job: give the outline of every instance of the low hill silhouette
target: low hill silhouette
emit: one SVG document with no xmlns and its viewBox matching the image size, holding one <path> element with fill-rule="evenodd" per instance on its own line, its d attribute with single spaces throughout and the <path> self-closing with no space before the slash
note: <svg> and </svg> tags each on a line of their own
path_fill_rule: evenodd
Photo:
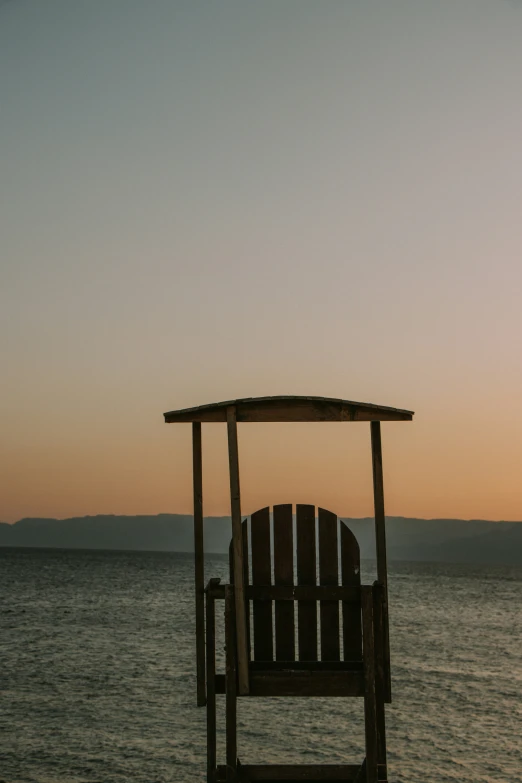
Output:
<svg viewBox="0 0 522 783">
<path fill-rule="evenodd" d="M 193 521 L 190 515 L 160 514 L 153 516 L 121 516 L 107 515 L 80 517 L 60 520 L 45 518 L 25 518 L 13 524 L 0 523 L 0 546 L 25 547 L 178 551 L 193 552 Z M 387 517 L 388 556 L 390 560 L 401 560 L 522 565 L 522 522 L 495 522 L 480 520 L 438 519 L 421 519 L 397 517 Z M 204 522 L 205 551 L 224 554 L 228 549 L 231 533 L 230 517 L 207 517 Z M 345 520 L 360 542 L 362 558 L 374 558 L 373 518 L 355 518 Z"/>
</svg>

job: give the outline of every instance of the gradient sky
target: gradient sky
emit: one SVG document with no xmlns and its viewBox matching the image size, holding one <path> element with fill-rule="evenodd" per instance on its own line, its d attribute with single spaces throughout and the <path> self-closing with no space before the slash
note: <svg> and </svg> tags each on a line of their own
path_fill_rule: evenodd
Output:
<svg viewBox="0 0 522 783">
<path fill-rule="evenodd" d="M 11 0 L 0 4 L 0 312 L 1 356 L 0 519 L 109 513 L 191 512 L 190 425 L 163 425 L 163 411 L 224 399 L 271 394 L 318 394 L 415 409 L 414 422 L 382 424 L 387 513 L 407 516 L 522 519 L 522 3 L 514 0 L 207 0 L 88 0 Z M 372 513 L 369 425 L 240 425 L 243 511 L 278 502 L 312 502 L 353 517 Z M 229 513 L 225 426 L 204 426 L 205 514 Z"/>
</svg>

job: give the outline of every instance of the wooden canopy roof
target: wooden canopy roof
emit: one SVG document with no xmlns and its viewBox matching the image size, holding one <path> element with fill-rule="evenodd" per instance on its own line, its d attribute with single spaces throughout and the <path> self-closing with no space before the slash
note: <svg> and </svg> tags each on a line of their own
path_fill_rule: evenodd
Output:
<svg viewBox="0 0 522 783">
<path fill-rule="evenodd" d="M 164 416 L 166 423 L 209 422 L 227 422 L 227 408 L 234 406 L 236 410 L 236 421 L 241 422 L 301 422 L 326 421 L 411 421 L 414 414 L 410 411 L 395 408 L 333 398 L 301 396 L 275 396 L 269 397 L 245 398 L 167 412 Z"/>
</svg>

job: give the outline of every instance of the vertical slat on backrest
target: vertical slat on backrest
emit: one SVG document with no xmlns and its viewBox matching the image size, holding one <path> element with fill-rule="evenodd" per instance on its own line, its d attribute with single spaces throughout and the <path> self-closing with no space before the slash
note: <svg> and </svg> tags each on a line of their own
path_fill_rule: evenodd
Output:
<svg viewBox="0 0 522 783">
<path fill-rule="evenodd" d="M 270 521 L 269 509 L 268 507 L 256 512 L 251 516 L 252 581 L 252 585 L 262 585 L 267 586 L 271 585 Z M 272 601 L 262 600 L 253 600 L 253 618 L 254 660 L 259 661 L 273 660 L 272 607 Z"/>
<path fill-rule="evenodd" d="M 355 603 L 343 602 L 343 636 L 344 660 L 360 661 L 362 657 L 361 601 Z M 342 585 L 351 586 L 358 588 L 360 593 L 361 578 L 360 573 L 360 555 L 358 542 L 349 528 L 341 521 L 340 528 Z"/>
<path fill-rule="evenodd" d="M 294 585 L 293 570 L 293 529 L 292 504 L 282 504 L 273 506 L 274 560 L 274 585 Z M 279 601 L 275 600 L 275 656 L 277 661 L 295 661 L 294 601 Z"/>
<path fill-rule="evenodd" d="M 244 583 L 246 587 L 249 583 L 248 542 L 248 533 L 247 520 L 242 521 L 242 541 L 244 557 L 243 564 Z M 229 580 L 231 585 L 234 585 L 234 566 L 233 561 L 234 555 L 233 540 L 231 540 L 229 547 Z M 250 659 L 250 607 L 247 601 L 246 608 L 246 621 L 247 643 L 248 654 Z"/>
<path fill-rule="evenodd" d="M 242 523 L 242 539 L 244 558 L 243 562 L 244 584 L 246 588 L 249 584 L 249 564 L 248 555 L 249 551 L 248 542 L 248 531 L 247 520 L 245 519 Z M 251 659 L 250 622 L 250 603 L 247 599 L 246 604 L 246 626 L 247 640 L 248 658 Z"/>
<path fill-rule="evenodd" d="M 299 585 L 316 585 L 316 556 L 315 533 L 315 507 L 310 505 L 298 504 L 296 508 L 297 558 L 297 580 Z M 315 601 L 298 601 L 298 626 L 299 660 L 317 661 L 317 607 Z"/>
<path fill-rule="evenodd" d="M 320 585 L 338 585 L 338 557 L 337 534 L 337 516 L 327 510 L 319 508 L 318 513 L 319 535 L 319 573 Z M 321 637 L 321 660 L 326 661 L 340 661 L 339 614 L 339 601 L 320 601 Z"/>
</svg>

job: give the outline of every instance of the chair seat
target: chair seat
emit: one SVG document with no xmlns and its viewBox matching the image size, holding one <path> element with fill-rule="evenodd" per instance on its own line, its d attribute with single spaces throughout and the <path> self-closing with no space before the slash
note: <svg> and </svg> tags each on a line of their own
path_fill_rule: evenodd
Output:
<svg viewBox="0 0 522 783">
<path fill-rule="evenodd" d="M 304 696 L 322 696 L 337 697 L 364 696 L 364 675 L 362 670 L 335 670 L 291 669 L 276 671 L 269 669 L 265 670 L 252 670 L 250 676 L 250 696 L 287 696 L 291 697 Z"/>
<path fill-rule="evenodd" d="M 305 696 L 332 697 L 364 697 L 364 675 L 361 664 L 355 662 L 352 668 L 347 668 L 347 664 L 335 662 L 338 668 L 295 668 L 296 662 L 285 664 L 291 668 L 275 668 L 267 662 L 264 669 L 262 661 L 250 665 L 250 690 L 248 695 L 240 698 L 255 697 L 276 697 L 280 696 L 297 697 Z M 216 675 L 216 693 L 226 693 L 225 675 Z M 303 664 L 307 662 L 297 662 Z"/>
</svg>

